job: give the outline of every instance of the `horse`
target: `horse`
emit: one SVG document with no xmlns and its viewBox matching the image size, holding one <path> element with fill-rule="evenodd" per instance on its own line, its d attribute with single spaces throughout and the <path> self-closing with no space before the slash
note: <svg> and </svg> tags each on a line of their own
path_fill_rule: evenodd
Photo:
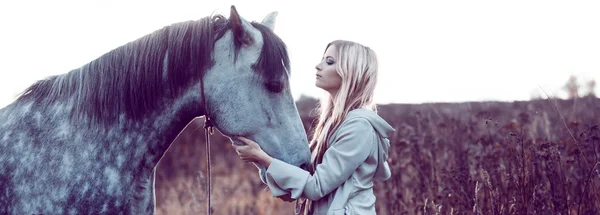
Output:
<svg viewBox="0 0 600 215">
<path fill-rule="evenodd" d="M 238 14 L 235 6 L 231 6 L 229 18 L 214 13 L 201 19 L 171 24 L 108 52 L 87 64 L 63 74 L 52 76 L 39 80 L 27 88 L 13 102 L 0 110 L 0 214 L 153 214 L 155 209 L 154 176 L 156 165 L 179 133 L 195 118 L 202 116 L 210 117 L 218 130 L 230 139 L 232 144 L 244 144 L 232 137 L 241 136 L 257 141 L 269 155 L 305 169 L 310 159 L 306 134 L 290 90 L 290 63 L 285 43 L 273 31 L 277 12 L 270 13 L 261 22 L 247 21 Z M 265 181 L 265 166 L 256 163 L 261 181 Z"/>
</svg>

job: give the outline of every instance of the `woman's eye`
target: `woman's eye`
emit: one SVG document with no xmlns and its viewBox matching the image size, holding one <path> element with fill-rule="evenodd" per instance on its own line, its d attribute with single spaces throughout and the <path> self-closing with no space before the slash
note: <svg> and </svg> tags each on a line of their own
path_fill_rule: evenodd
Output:
<svg viewBox="0 0 600 215">
<path fill-rule="evenodd" d="M 335 62 L 331 59 L 327 59 L 326 62 L 328 65 L 333 65 Z"/>
</svg>

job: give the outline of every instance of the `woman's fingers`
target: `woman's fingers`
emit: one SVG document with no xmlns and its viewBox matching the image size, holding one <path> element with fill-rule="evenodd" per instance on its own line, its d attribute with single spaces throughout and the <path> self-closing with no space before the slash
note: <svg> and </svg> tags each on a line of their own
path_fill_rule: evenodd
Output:
<svg viewBox="0 0 600 215">
<path fill-rule="evenodd" d="M 238 136 L 239 137 L 235 137 L 249 146 L 253 147 L 254 148 L 260 148 L 259 144 L 251 140 L 244 137 Z"/>
<path fill-rule="evenodd" d="M 244 147 L 248 147 L 244 145 L 236 145 L 234 144 L 232 145 L 233 147 L 236 151 L 243 150 Z"/>
<path fill-rule="evenodd" d="M 239 145 L 233 144 L 233 146 L 237 153 L 239 157 L 243 160 L 247 162 L 260 162 L 258 163 L 265 162 L 262 158 L 266 157 L 270 158 L 261 148 L 259 144 L 251 140 L 244 137 L 238 136 L 234 138 L 236 138 L 241 141 L 245 143 L 247 145 Z"/>
<path fill-rule="evenodd" d="M 252 141 L 244 137 L 240 136 L 236 136 L 237 139 L 245 143 L 246 144 L 247 144 Z"/>
<path fill-rule="evenodd" d="M 260 146 L 255 142 L 250 140 L 246 142 L 248 145 L 254 148 L 260 148 Z"/>
<path fill-rule="evenodd" d="M 254 157 L 251 151 L 252 149 L 250 146 L 246 145 L 236 145 L 234 144 L 233 146 L 240 159 L 247 162 L 253 162 L 255 158 Z"/>
</svg>

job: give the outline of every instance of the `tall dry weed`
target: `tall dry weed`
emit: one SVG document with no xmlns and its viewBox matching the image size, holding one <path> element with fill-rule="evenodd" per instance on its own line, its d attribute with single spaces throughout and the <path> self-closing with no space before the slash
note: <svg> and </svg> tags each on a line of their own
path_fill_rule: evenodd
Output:
<svg viewBox="0 0 600 215">
<path fill-rule="evenodd" d="M 393 176 L 387 182 L 374 182 L 377 214 L 480 214 L 502 215 L 515 214 L 600 214 L 600 102 L 600 98 L 584 97 L 575 102 L 571 100 L 557 100 L 550 103 L 545 100 L 507 103 L 495 102 L 449 104 L 425 104 L 421 105 L 405 104 L 383 105 L 379 107 L 379 114 L 391 124 L 396 130 L 391 142 L 389 163 Z M 228 139 L 217 134 L 212 136 L 212 182 L 214 214 L 292 214 L 294 204 L 272 198 L 268 190 L 258 179 L 256 168 L 240 160 L 229 145 Z M 170 149 L 157 168 L 157 209 L 159 214 L 203 214 L 205 210 L 206 193 L 203 130 L 193 132 L 186 130 Z M 310 130 L 315 116 L 310 111 L 316 106 L 316 100 L 306 99 L 297 102 L 306 129 Z"/>
</svg>

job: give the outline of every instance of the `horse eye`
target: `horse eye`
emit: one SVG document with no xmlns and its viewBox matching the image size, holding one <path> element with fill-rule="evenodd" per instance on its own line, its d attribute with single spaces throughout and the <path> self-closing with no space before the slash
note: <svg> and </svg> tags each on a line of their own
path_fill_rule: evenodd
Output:
<svg viewBox="0 0 600 215">
<path fill-rule="evenodd" d="M 270 82 L 265 84 L 267 89 L 271 92 L 276 93 L 278 93 L 282 91 L 283 89 L 283 84 L 279 82 Z"/>
</svg>

